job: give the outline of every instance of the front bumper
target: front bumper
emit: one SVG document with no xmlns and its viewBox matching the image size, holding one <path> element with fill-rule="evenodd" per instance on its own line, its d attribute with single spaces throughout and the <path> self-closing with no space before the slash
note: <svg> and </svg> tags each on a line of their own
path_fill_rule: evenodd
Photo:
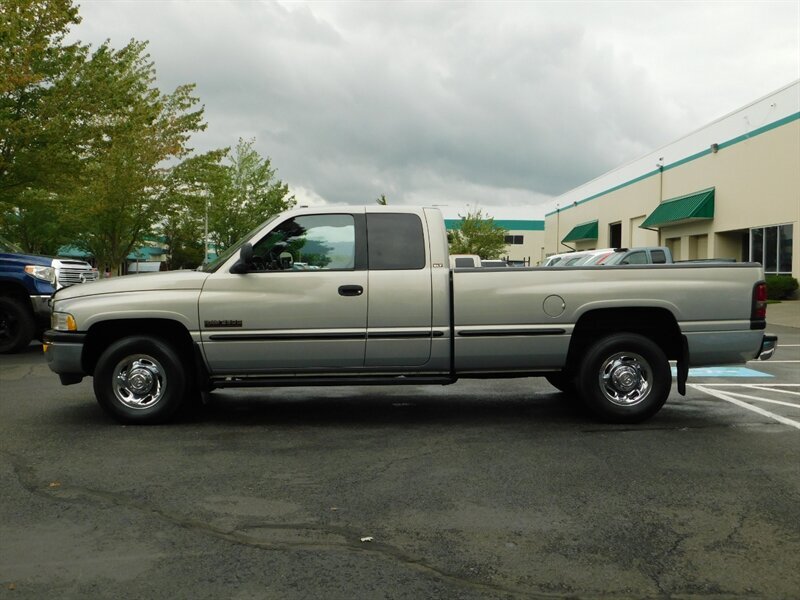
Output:
<svg viewBox="0 0 800 600">
<path fill-rule="evenodd" d="M 86 374 L 82 366 L 82 355 L 86 334 L 77 332 L 66 332 L 51 330 L 46 330 L 43 337 L 43 348 L 49 368 L 59 376 L 63 385 L 68 385 L 79 383 Z"/>
</svg>

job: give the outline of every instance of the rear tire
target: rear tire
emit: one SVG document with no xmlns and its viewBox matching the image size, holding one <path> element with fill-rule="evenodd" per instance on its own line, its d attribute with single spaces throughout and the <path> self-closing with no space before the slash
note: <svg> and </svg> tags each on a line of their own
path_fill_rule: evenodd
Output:
<svg viewBox="0 0 800 600">
<path fill-rule="evenodd" d="M 36 324 L 31 311 L 18 300 L 12 297 L 0 296 L 0 353 L 8 353 L 20 351 L 29 345 L 34 336 Z"/>
<path fill-rule="evenodd" d="M 94 372 L 94 391 L 100 406 L 119 422 L 129 424 L 153 424 L 166 422 L 180 410 L 184 402 L 187 385 L 187 371 L 174 348 L 163 340 L 142 336 L 130 336 L 114 342 L 101 354 Z"/>
<path fill-rule="evenodd" d="M 620 423 L 636 423 L 646 420 L 658 412 L 667 400 L 672 384 L 671 370 L 666 355 L 652 340 L 638 334 L 620 333 L 602 339 L 589 348 L 583 359 L 578 377 L 578 385 L 583 401 L 591 412 L 604 421 Z"/>
</svg>

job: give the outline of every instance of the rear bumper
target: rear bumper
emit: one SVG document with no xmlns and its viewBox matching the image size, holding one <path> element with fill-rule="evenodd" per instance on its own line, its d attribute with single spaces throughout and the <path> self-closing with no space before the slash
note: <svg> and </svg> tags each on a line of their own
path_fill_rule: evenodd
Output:
<svg viewBox="0 0 800 600">
<path fill-rule="evenodd" d="M 82 366 L 82 355 L 86 334 L 82 333 L 47 330 L 43 337 L 43 347 L 48 366 L 52 371 L 60 376 L 61 383 L 65 385 L 79 383 L 86 374 Z"/>
<path fill-rule="evenodd" d="M 756 358 L 763 360 L 767 360 L 771 358 L 774 353 L 777 346 L 778 338 L 776 335 L 766 334 L 763 337 L 761 346 Z"/>
</svg>

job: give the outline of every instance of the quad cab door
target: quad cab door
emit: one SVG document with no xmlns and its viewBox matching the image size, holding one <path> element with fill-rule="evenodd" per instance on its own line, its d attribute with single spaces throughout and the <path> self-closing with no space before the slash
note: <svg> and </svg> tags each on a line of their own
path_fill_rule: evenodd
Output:
<svg viewBox="0 0 800 600">
<path fill-rule="evenodd" d="M 221 268 L 207 279 L 199 300 L 199 310 L 202 344 L 212 374 L 268 374 L 272 372 L 328 370 L 332 368 L 364 368 L 369 284 L 366 267 L 365 217 L 363 213 L 350 211 L 342 214 L 308 214 L 276 221 L 273 227 L 253 243 L 253 255 L 244 274 L 230 273 L 230 266 Z"/>
<path fill-rule="evenodd" d="M 430 360 L 432 339 L 432 289 L 431 270 L 428 264 L 428 246 L 422 219 L 415 213 L 389 212 L 373 206 L 366 214 L 368 244 L 370 293 L 368 315 L 368 334 L 365 366 L 372 368 L 387 367 L 393 368 L 416 367 L 424 365 Z"/>
</svg>

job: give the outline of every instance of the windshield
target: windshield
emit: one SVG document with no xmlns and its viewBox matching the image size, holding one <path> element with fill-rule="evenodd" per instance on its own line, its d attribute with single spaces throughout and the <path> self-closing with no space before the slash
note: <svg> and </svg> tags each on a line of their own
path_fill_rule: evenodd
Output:
<svg viewBox="0 0 800 600">
<path fill-rule="evenodd" d="M 214 260 L 206 264 L 199 267 L 198 270 L 205 272 L 214 272 L 232 256 L 244 243 L 255 235 L 259 231 L 277 218 L 280 215 L 276 215 L 269 218 L 251 230 L 226 250 Z"/>
</svg>

